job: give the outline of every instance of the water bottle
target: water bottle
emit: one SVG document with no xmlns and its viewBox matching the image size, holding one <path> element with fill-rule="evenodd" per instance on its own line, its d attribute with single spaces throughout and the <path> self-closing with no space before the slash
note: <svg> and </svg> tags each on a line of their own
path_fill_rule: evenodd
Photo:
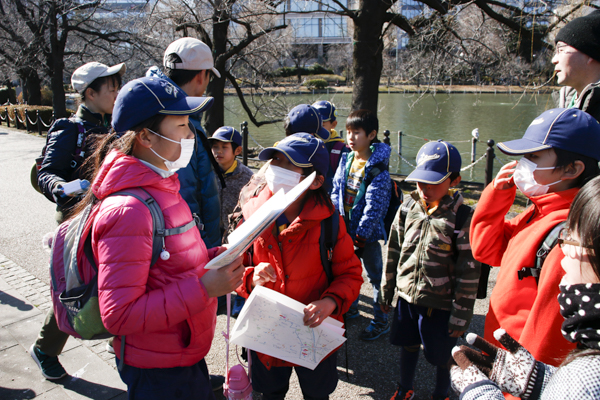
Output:
<svg viewBox="0 0 600 400">
<path fill-rule="evenodd" d="M 70 196 L 75 196 L 85 192 L 89 189 L 90 185 L 89 181 L 85 179 L 77 179 L 67 183 L 62 184 L 63 191 L 65 195 Z"/>
<path fill-rule="evenodd" d="M 239 364 L 230 368 L 225 387 L 224 394 L 228 400 L 252 400 L 252 387 L 245 369 L 243 366 Z"/>
</svg>

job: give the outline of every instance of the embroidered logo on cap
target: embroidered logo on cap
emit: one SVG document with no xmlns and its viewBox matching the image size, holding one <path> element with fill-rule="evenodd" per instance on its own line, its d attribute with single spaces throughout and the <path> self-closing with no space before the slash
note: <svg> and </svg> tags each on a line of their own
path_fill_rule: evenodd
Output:
<svg viewBox="0 0 600 400">
<path fill-rule="evenodd" d="M 417 165 L 420 165 L 428 161 L 439 159 L 441 156 L 438 154 L 428 155 L 422 154 L 419 158 Z"/>
</svg>

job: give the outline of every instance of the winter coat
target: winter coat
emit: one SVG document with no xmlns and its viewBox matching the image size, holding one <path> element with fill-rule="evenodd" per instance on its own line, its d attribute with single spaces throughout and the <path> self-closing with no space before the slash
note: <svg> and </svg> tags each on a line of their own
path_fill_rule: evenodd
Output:
<svg viewBox="0 0 600 400">
<path fill-rule="evenodd" d="M 87 178 L 82 174 L 81 165 L 92 153 L 92 145 L 95 141 L 91 135 L 98 134 L 107 134 L 110 126 L 110 115 L 105 115 L 104 120 L 100 114 L 92 113 L 84 105 L 80 105 L 75 115 L 70 118 L 62 118 L 55 121 L 48 132 L 44 159 L 38 175 L 38 184 L 42 192 L 50 201 L 54 202 L 52 191 L 59 185 L 73 180 Z M 79 122 L 83 124 L 86 140 L 82 160 L 79 164 L 75 165 L 73 156 L 77 147 L 79 132 Z M 65 203 L 57 206 L 57 210 L 64 211 L 74 206 L 81 198 L 74 197 Z"/>
<path fill-rule="evenodd" d="M 495 286 L 490 297 L 490 304 L 485 323 L 485 339 L 500 347 L 493 335 L 494 331 L 502 327 L 538 360 L 556 366 L 574 348 L 573 344 L 564 339 L 561 332 L 561 326 L 564 320 L 560 313 L 557 298 L 559 291 L 559 284 L 564 274 L 560 264 L 563 254 L 559 246 L 555 246 L 545 259 L 538 284 L 533 276 L 519 280 L 517 272 L 524 267 L 534 267 L 537 251 L 549 232 L 559 223 L 566 220 L 570 205 L 579 189 L 575 188 L 559 192 L 551 193 L 531 198 L 532 205 L 515 218 L 506 222 L 505 217 L 514 201 L 517 187 L 504 190 L 496 190 L 492 182 L 483 192 L 471 221 L 471 244 L 473 255 L 480 262 L 500 267 Z"/>
<path fill-rule="evenodd" d="M 542 388 L 540 395 L 529 397 L 528 400 L 595 400 L 600 398 L 600 355 L 589 355 L 576 358 L 566 365 L 559 368 L 543 364 L 544 374 L 538 373 L 537 382 Z M 467 386 L 460 397 L 461 400 L 504 400 L 505 398 L 498 386 L 491 381 L 487 380 Z"/>
<path fill-rule="evenodd" d="M 450 311 L 449 329 L 463 331 L 467 329 L 472 318 L 480 273 L 480 263 L 474 260 L 469 242 L 470 220 L 472 211 L 459 232 L 455 233 L 456 212 L 463 202 L 463 196 L 458 192 L 454 192 L 453 197 L 447 195 L 442 198 L 437 208 L 432 214 L 428 215 L 416 190 L 410 194 L 415 201 L 407 212 L 405 222 L 401 217 L 401 209 L 399 209 L 394 221 L 384 256 L 386 263 L 381 285 L 381 304 L 392 305 L 395 287 L 401 298 L 412 304 L 425 307 Z M 455 248 L 458 256 L 454 262 Z"/>
<path fill-rule="evenodd" d="M 217 183 L 218 175 L 211 161 L 212 155 L 210 147 L 207 142 L 207 136 L 201 124 L 202 113 L 189 115 L 189 120 L 195 129 L 195 149 L 188 166 L 177 171 L 181 187 L 180 194 L 187 203 L 192 213 L 198 215 L 203 226 L 201 232 L 202 238 L 208 248 L 219 246 L 221 242 L 221 221 L 219 213 L 220 207 L 219 188 Z M 153 66 L 146 72 L 146 76 L 155 76 L 168 81 L 181 90 L 176 84 L 160 71 L 158 67 Z"/>
<path fill-rule="evenodd" d="M 319 241 L 321 233 L 321 221 L 333 213 L 327 206 L 317 204 L 313 198 L 308 198 L 299 216 L 278 236 L 274 235 L 274 225 L 266 230 L 254 243 L 253 248 L 252 265 L 257 265 L 262 262 L 269 262 L 275 269 L 277 277 L 276 282 L 269 282 L 264 286 L 305 304 L 328 297 L 333 299 L 337 306 L 331 317 L 340 321 L 358 295 L 363 281 L 361 263 L 354 253 L 353 243 L 346 231 L 344 221 L 340 218 L 337 240 L 334 248 L 332 262 L 333 282 L 329 283 L 321 262 Z M 244 219 L 247 219 L 273 195 L 266 186 L 258 196 L 250 200 L 243 208 Z M 254 266 L 246 267 L 242 284 L 236 291 L 244 297 L 248 297 L 252 290 L 251 286 Z M 259 358 L 267 368 L 293 365 L 293 364 L 259 353 Z"/>
<path fill-rule="evenodd" d="M 383 239 L 387 240 L 383 219 L 386 214 L 391 195 L 391 179 L 388 171 L 384 170 L 375 177 L 369 185 L 365 185 L 365 180 L 373 166 L 382 162 L 388 165 L 391 149 L 388 145 L 381 143 L 376 143 L 371 146 L 372 153 L 365 166 L 365 176 L 360 186 L 351 210 L 346 218 L 349 222 L 349 232 L 352 238 L 360 237 L 368 243 Z M 332 202 L 341 215 L 345 215 L 344 208 L 344 199 L 348 176 L 354 157 L 355 152 L 343 153 L 333 181 L 333 190 L 331 194 Z"/>
<path fill-rule="evenodd" d="M 584 88 L 581 94 L 575 102 L 574 107 L 586 112 L 594 117 L 595 119 L 600 121 L 600 82 L 596 82 L 588 85 Z M 563 86 L 559 92 L 554 92 L 552 95 L 558 108 L 567 108 L 572 100 L 573 96 L 577 96 L 577 92 L 573 87 Z"/>
<path fill-rule="evenodd" d="M 216 321 L 217 298 L 209 298 L 205 288 L 199 279 L 206 271 L 202 268 L 209 260 L 209 254 L 214 257 L 214 251 L 208 252 L 197 229 L 191 229 L 184 233 L 165 237 L 165 248 L 171 254 L 168 260 L 159 259 L 150 269 L 152 250 L 152 218 L 147 207 L 132 196 L 107 196 L 118 191 L 141 187 L 149 192 L 161 208 L 167 229 L 181 226 L 193 220 L 189 208 L 179 193 L 179 182 L 176 175 L 164 178 L 134 157 L 113 150 L 106 158 L 92 185 L 93 192 L 100 201 L 93 221 L 92 234 L 92 245 L 94 257 L 98 266 L 98 292 L 102 321 L 109 332 L 115 335 L 114 348 L 120 350 L 122 334 L 126 337 L 124 358 L 125 364 L 139 368 L 168 368 L 193 365 L 203 359 L 210 349 Z"/>
<path fill-rule="evenodd" d="M 221 195 L 221 226 L 224 232 L 226 232 L 229 224 L 228 216 L 233 212 L 237 204 L 242 188 L 249 182 L 253 175 L 253 171 L 245 165 L 238 161 L 237 166 L 231 174 L 225 176 L 226 187 L 224 189 L 219 181 L 219 187 Z"/>
</svg>

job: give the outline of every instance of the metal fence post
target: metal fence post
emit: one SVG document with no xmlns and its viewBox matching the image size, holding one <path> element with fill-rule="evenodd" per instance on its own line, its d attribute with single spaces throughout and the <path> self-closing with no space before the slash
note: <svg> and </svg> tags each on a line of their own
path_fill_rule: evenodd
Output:
<svg viewBox="0 0 600 400">
<path fill-rule="evenodd" d="M 16 129 L 21 129 L 20 126 L 20 121 L 18 115 L 18 110 L 17 108 L 13 108 L 15 119 L 15 125 Z"/>
<path fill-rule="evenodd" d="M 244 165 L 248 165 L 248 134 L 249 136 L 248 129 L 248 122 L 244 120 L 241 124 L 242 144 L 242 161 Z"/>
<path fill-rule="evenodd" d="M 39 114 L 39 110 L 36 110 L 37 125 L 38 135 L 41 136 L 42 136 L 42 124 L 41 119 Z"/>
<path fill-rule="evenodd" d="M 6 117 L 7 127 L 10 127 L 10 119 L 8 111 L 8 109 L 6 106 L 5 109 Z"/>
<path fill-rule="evenodd" d="M 28 118 L 28 110 L 26 107 L 24 111 L 24 116 L 25 128 L 28 133 L 30 132 L 30 126 Z"/>
<path fill-rule="evenodd" d="M 383 142 L 389 146 L 391 146 L 390 136 L 390 132 L 389 130 L 385 130 L 383 134 L 384 135 L 384 139 Z"/>
<path fill-rule="evenodd" d="M 398 153 L 401 157 L 402 155 L 402 138 L 403 134 L 402 131 L 398 131 Z"/>
<path fill-rule="evenodd" d="M 475 162 L 476 154 L 476 146 L 477 140 L 476 138 L 472 138 L 471 155 L 471 163 L 473 163 Z"/>
<path fill-rule="evenodd" d="M 494 147 L 495 143 L 494 140 L 491 139 L 487 141 L 488 147 L 486 151 L 486 156 L 485 179 L 485 184 L 484 182 L 485 187 L 492 182 L 493 178 L 493 161 L 495 157 Z"/>
</svg>

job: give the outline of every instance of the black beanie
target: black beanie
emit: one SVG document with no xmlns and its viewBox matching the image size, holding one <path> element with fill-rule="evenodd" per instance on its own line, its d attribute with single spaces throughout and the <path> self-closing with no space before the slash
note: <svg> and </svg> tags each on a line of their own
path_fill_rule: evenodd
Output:
<svg viewBox="0 0 600 400">
<path fill-rule="evenodd" d="M 600 10 L 596 10 L 591 13 L 582 17 L 576 18 L 563 27 L 556 36 L 555 43 L 561 41 L 600 62 Z"/>
</svg>

